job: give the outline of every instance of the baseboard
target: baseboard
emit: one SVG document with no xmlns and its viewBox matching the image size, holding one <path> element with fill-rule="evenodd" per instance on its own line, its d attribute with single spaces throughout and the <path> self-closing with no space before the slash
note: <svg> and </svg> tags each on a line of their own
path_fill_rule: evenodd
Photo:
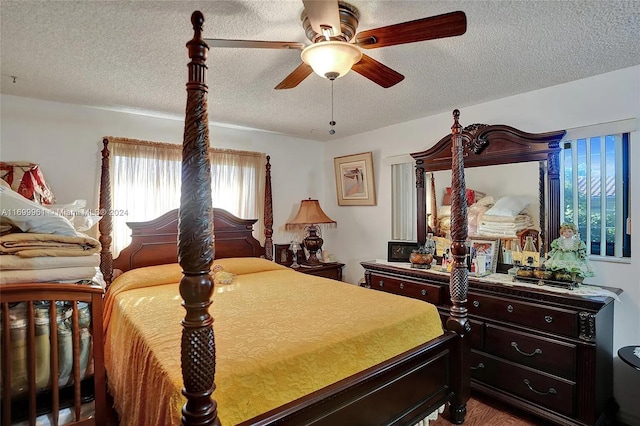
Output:
<svg viewBox="0 0 640 426">
<path fill-rule="evenodd" d="M 636 425 L 640 425 L 640 417 L 637 416 L 633 414 L 624 412 L 623 411 L 619 411 L 616 420 L 622 425 L 630 425 L 628 426 Z"/>
</svg>

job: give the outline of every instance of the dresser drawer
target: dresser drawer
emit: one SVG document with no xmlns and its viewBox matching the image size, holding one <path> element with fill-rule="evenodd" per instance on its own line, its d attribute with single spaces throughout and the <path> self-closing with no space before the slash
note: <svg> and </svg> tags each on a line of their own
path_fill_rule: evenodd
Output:
<svg viewBox="0 0 640 426">
<path fill-rule="evenodd" d="M 576 312 L 559 308 L 537 305 L 532 303 L 522 302 L 496 297 L 481 295 L 470 292 L 468 298 L 468 308 L 470 313 L 499 321 L 503 321 L 521 325 L 555 334 L 560 334 L 573 337 L 578 337 L 578 318 Z"/>
<path fill-rule="evenodd" d="M 443 290 L 442 286 L 414 282 L 412 281 L 398 279 L 372 273 L 371 276 L 371 288 L 426 301 L 437 305 L 441 303 L 441 299 L 440 295 Z"/>
<path fill-rule="evenodd" d="M 498 388 L 531 402 L 573 418 L 575 410 L 575 399 L 576 387 L 575 383 L 538 372 L 526 367 L 502 360 L 480 352 L 472 351 L 471 372 L 472 378 L 494 387 Z"/>
<path fill-rule="evenodd" d="M 566 343 L 521 332 L 487 324 L 485 331 L 485 344 L 484 351 L 493 355 L 552 374 L 571 380 L 575 380 L 576 346 Z"/>
</svg>

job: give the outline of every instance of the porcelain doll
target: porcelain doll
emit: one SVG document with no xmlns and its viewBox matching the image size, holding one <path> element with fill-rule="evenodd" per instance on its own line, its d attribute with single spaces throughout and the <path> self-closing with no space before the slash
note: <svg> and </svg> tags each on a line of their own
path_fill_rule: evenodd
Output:
<svg viewBox="0 0 640 426">
<path fill-rule="evenodd" d="M 552 271 L 565 272 L 582 278 L 595 276 L 593 270 L 588 261 L 587 254 L 587 249 L 585 243 L 580 239 L 576 225 L 571 223 L 563 223 L 560 228 L 560 237 L 554 240 L 551 244 L 551 249 L 548 255 L 548 259 L 543 263 L 546 269 Z"/>
</svg>

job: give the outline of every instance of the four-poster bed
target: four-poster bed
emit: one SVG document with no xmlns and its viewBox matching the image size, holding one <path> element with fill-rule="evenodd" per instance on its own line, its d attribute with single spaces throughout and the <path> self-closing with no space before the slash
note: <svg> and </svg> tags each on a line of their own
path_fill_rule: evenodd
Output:
<svg viewBox="0 0 640 426">
<path fill-rule="evenodd" d="M 255 313 L 244 312 L 231 321 L 224 317 L 230 298 L 245 294 L 247 287 L 262 292 L 253 302 L 254 309 L 281 310 L 268 299 L 282 285 L 289 301 L 302 320 L 306 309 L 322 309 L 308 314 L 322 341 L 335 332 L 324 329 L 333 315 L 348 315 L 350 325 L 361 322 L 367 326 L 381 315 L 372 304 L 389 305 L 391 315 L 416 310 L 405 340 L 396 344 L 395 352 L 384 353 L 397 333 L 380 337 L 382 343 L 368 347 L 367 337 L 378 331 L 368 328 L 341 340 L 364 339 L 359 350 L 373 353 L 345 357 L 333 364 L 350 363 L 355 359 L 365 358 L 369 361 L 327 383 L 320 383 L 305 395 L 296 396 L 269 409 L 243 418 L 241 424 L 363 424 L 414 424 L 445 403 L 449 403 L 450 419 L 457 424 L 464 421 L 470 386 L 470 326 L 466 310 L 467 272 L 465 263 L 466 203 L 459 112 L 454 112 L 452 205 L 457 214 L 452 249 L 454 263 L 450 284 L 452 308 L 443 333 L 435 306 L 409 299 L 366 290 L 322 278 L 301 274 L 267 260 L 250 258 L 263 256 L 269 260 L 272 255 L 272 214 L 270 180 L 270 167 L 267 163 L 265 215 L 266 239 L 264 249 L 251 235 L 252 221 L 239 219 L 221 210 L 211 208 L 210 170 L 208 155 L 207 87 L 205 80 L 207 46 L 202 39 L 203 15 L 199 12 L 193 12 L 194 38 L 187 43 L 190 59 L 183 153 L 181 207 L 153 221 L 133 225 L 133 243 L 113 261 L 109 250 L 111 223 L 107 214 L 100 223 L 104 276 L 111 284 L 113 268 L 131 271 L 114 280 L 105 300 L 105 357 L 108 378 L 117 408 L 133 404 L 139 411 L 146 400 L 156 398 L 164 405 L 175 403 L 175 394 L 148 395 L 149 388 L 133 387 L 145 382 L 157 387 L 165 378 L 157 372 L 165 367 L 164 360 L 179 358 L 152 351 L 145 335 L 139 342 L 129 337 L 141 333 L 137 326 L 146 312 L 145 300 L 165 301 L 174 308 L 178 306 L 178 296 L 166 290 L 179 280 L 179 293 L 183 301 L 181 352 L 180 358 L 182 395 L 187 399 L 181 413 L 181 423 L 187 425 L 220 424 L 219 414 L 229 402 L 230 394 L 213 392 L 228 387 L 227 344 L 238 333 L 258 333 L 275 327 L 279 317 L 261 318 L 244 330 L 238 327 L 239 318 Z M 137 363 L 136 355 L 144 354 L 143 371 L 129 372 L 127 377 L 116 377 L 117 370 L 109 366 L 127 346 L 135 346 L 126 362 Z M 108 149 L 105 141 L 100 209 L 111 210 L 109 192 Z M 211 272 L 214 264 L 234 273 L 236 282 L 229 287 L 215 285 Z M 296 285 L 306 297 L 330 293 L 332 298 L 325 306 L 306 306 L 296 294 Z M 140 326 L 154 329 L 164 339 L 176 314 L 175 310 L 154 323 Z M 353 306 L 366 305 L 372 296 L 371 306 L 360 318 L 346 306 L 337 311 L 340 298 Z M 435 313 L 438 331 L 434 334 L 424 332 L 426 310 Z M 267 396 L 234 394 L 245 405 L 251 406 Z M 312 342 L 301 340 L 280 354 L 287 358 L 300 347 L 313 346 Z M 239 354 L 262 352 L 257 342 L 249 341 Z M 153 290 L 141 288 L 145 281 L 153 281 Z M 115 341 L 120 329 L 129 340 Z M 312 362 L 306 370 L 320 369 L 320 362 Z M 162 418 L 163 424 L 176 423 L 176 418 Z M 136 275 L 141 279 L 125 291 Z M 125 412 L 121 424 L 132 422 Z M 267 345 L 278 347 L 283 343 L 266 341 Z M 122 295 L 128 292 L 135 296 L 130 301 Z M 126 305 L 134 305 L 133 311 L 126 311 Z M 328 370 L 320 375 L 332 375 L 333 371 Z M 248 377 L 255 379 L 255 372 L 249 372 Z M 142 417 L 137 422 L 150 421 Z"/>
</svg>

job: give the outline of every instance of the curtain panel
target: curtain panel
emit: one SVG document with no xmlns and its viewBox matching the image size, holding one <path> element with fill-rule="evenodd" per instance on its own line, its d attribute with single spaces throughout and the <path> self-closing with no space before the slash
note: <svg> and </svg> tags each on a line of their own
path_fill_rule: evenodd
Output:
<svg viewBox="0 0 640 426">
<path fill-rule="evenodd" d="M 125 222 L 147 221 L 155 218 L 168 211 L 180 207 L 182 146 L 177 144 L 154 142 L 114 137 L 108 137 L 110 150 L 113 210 L 113 236 L 112 249 L 114 257 L 130 243 L 130 231 Z M 239 217 L 249 219 L 259 219 L 254 228 L 254 236 L 264 243 L 263 227 L 264 221 L 264 190 L 266 154 L 257 152 L 217 149 L 211 148 L 209 152 L 211 164 L 212 192 L 212 207 L 222 208 Z"/>
</svg>

